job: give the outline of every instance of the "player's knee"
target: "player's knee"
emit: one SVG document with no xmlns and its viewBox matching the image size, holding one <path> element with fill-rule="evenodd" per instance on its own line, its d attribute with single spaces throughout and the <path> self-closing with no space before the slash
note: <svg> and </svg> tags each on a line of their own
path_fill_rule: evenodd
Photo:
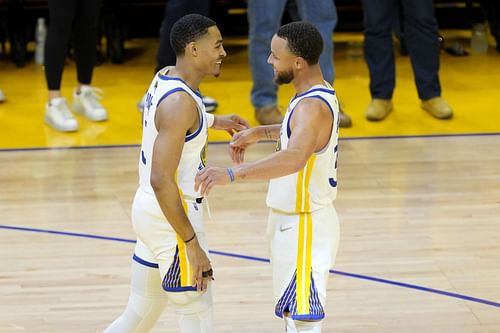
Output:
<svg viewBox="0 0 500 333">
<path fill-rule="evenodd" d="M 321 331 L 321 326 L 322 322 L 320 321 L 308 321 L 294 320 L 294 322 L 296 329 L 297 333 L 320 333 Z"/>
<path fill-rule="evenodd" d="M 167 292 L 168 297 L 171 302 L 175 307 L 177 313 L 184 314 L 188 314 L 199 313 L 211 308 L 212 304 L 212 295 L 210 289 L 203 293 L 200 293 L 195 291 L 177 292 Z"/>
</svg>

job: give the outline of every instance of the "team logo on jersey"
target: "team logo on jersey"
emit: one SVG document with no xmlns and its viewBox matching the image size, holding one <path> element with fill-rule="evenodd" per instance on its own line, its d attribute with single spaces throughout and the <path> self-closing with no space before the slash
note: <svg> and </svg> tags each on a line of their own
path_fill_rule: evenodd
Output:
<svg viewBox="0 0 500 333">
<path fill-rule="evenodd" d="M 276 148 L 276 152 L 280 151 L 281 149 L 281 139 L 279 139 L 278 141 L 277 139 Z"/>
</svg>

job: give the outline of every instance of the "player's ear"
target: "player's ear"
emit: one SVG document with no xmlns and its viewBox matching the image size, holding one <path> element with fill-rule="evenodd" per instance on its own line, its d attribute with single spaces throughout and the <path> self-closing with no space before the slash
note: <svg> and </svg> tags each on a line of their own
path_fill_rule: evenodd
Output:
<svg viewBox="0 0 500 333">
<path fill-rule="evenodd" d="M 186 47 L 186 53 L 188 53 L 195 57 L 197 56 L 197 46 L 195 42 L 190 42 Z"/>
<path fill-rule="evenodd" d="M 305 59 L 301 57 L 296 57 L 294 63 L 295 68 L 298 70 L 305 68 L 305 67 L 307 63 Z"/>
</svg>

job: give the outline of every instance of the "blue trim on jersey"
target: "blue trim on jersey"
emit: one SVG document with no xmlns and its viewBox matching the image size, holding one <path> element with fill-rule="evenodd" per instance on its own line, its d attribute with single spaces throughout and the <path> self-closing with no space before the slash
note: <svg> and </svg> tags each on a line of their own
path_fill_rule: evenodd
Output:
<svg viewBox="0 0 500 333">
<path fill-rule="evenodd" d="M 329 180 L 328 180 L 331 187 L 336 187 L 337 185 L 337 181 L 333 178 L 329 178 Z"/>
<path fill-rule="evenodd" d="M 198 129 L 193 133 L 185 136 L 185 142 L 188 142 L 196 137 L 201 131 L 203 126 L 204 120 L 203 114 L 202 112 L 198 112 L 200 115 L 200 125 Z M 157 104 L 157 107 L 165 98 L 174 93 L 181 91 L 188 93 L 184 88 L 180 87 L 177 87 L 173 89 L 166 92 L 159 100 Z M 170 78 L 173 79 L 178 79 L 176 78 Z M 183 82 L 183 81 L 179 79 L 179 80 Z M 199 95 L 200 97 L 201 99 L 201 95 Z M 197 111 L 199 111 L 198 109 L 197 107 Z"/>
<path fill-rule="evenodd" d="M 313 92 L 320 91 L 328 93 L 332 95 L 334 95 L 336 94 L 334 90 L 333 89 L 323 88 L 316 88 L 307 91 L 301 94 L 297 95 L 294 96 L 291 101 L 292 102 L 296 99 L 306 95 Z"/>
<path fill-rule="evenodd" d="M 204 118 L 205 118 L 203 113 L 201 112 L 199 112 L 200 118 L 200 125 L 196 132 L 193 133 L 186 136 L 185 139 L 185 143 L 189 142 L 190 141 L 199 135 L 203 127 L 204 123 Z"/>
<path fill-rule="evenodd" d="M 199 92 L 192 89 L 185 81 L 180 78 L 176 77 L 167 76 L 160 73 L 158 74 L 160 79 L 165 81 L 170 80 L 176 80 L 182 82 L 187 87 L 201 99 L 202 99 L 202 94 Z"/>
<path fill-rule="evenodd" d="M 179 252 L 178 246 L 176 246 L 176 251 L 174 255 L 173 261 L 169 268 L 169 269 L 163 278 L 162 285 L 163 290 L 171 292 L 196 291 L 196 287 L 190 286 L 181 286 L 181 278 Z"/>
<path fill-rule="evenodd" d="M 317 98 L 325 102 L 327 106 L 328 106 L 332 114 L 332 119 L 334 125 L 335 123 L 335 115 L 334 111 L 328 102 L 325 98 L 319 95 L 311 95 L 313 96 L 308 96 L 303 98 L 303 99 L 312 98 Z M 287 123 L 287 137 L 290 138 L 291 132 L 290 124 L 292 115 L 293 112 L 300 102 L 300 100 L 290 112 Z M 311 90 L 311 92 L 314 91 L 323 90 L 325 89 L 320 88 L 322 89 L 317 89 Z M 304 95 L 306 94 L 301 94 Z"/>
<path fill-rule="evenodd" d="M 176 292 L 193 291 L 197 291 L 197 287 L 187 286 L 185 287 L 179 287 L 175 288 L 163 287 L 163 291 L 164 290 L 168 292 Z"/>
<path fill-rule="evenodd" d="M 292 115 L 294 111 L 297 106 L 297 104 L 291 111 L 290 109 L 290 114 L 287 121 L 287 135 L 288 139 L 289 139 L 291 135 L 291 131 L 290 124 Z"/>
<path fill-rule="evenodd" d="M 320 320 L 324 319 L 325 315 L 324 314 L 320 315 L 317 315 L 310 314 L 306 315 L 291 315 L 291 318 L 294 320 Z"/>
<path fill-rule="evenodd" d="M 142 259 L 139 257 L 134 253 L 132 259 L 138 263 L 151 268 L 159 268 L 159 265 L 155 263 L 152 263 Z"/>
<path fill-rule="evenodd" d="M 157 108 L 160 103 L 167 97 L 172 94 L 176 92 L 182 91 L 188 93 L 185 89 L 180 87 L 177 87 L 173 89 L 168 91 L 159 99 L 157 104 L 156 107 Z"/>
<path fill-rule="evenodd" d="M 291 280 L 275 307 L 275 315 L 282 318 L 284 312 L 290 313 L 292 319 L 297 320 L 303 320 L 307 319 L 312 320 L 319 320 L 324 318 L 325 316 L 324 310 L 320 300 L 311 271 L 310 279 L 311 279 L 309 302 L 309 313 L 298 315 L 297 312 L 296 285 L 296 270 Z"/>
<path fill-rule="evenodd" d="M 144 154 L 144 152 L 145 151 L 141 150 L 141 160 L 144 165 L 146 165 L 146 158 Z"/>
</svg>

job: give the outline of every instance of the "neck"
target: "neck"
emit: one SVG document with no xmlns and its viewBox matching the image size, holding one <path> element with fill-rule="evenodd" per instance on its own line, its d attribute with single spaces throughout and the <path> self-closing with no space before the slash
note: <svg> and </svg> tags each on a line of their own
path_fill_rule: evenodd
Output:
<svg viewBox="0 0 500 333">
<path fill-rule="evenodd" d="M 298 73 L 295 77 L 293 81 L 294 86 L 297 94 L 301 94 L 309 90 L 316 85 L 324 85 L 324 80 L 319 64 L 310 67 Z"/>
<path fill-rule="evenodd" d="M 204 76 L 202 75 L 194 69 L 195 67 L 193 63 L 188 63 L 182 59 L 177 59 L 176 64 L 170 71 L 170 76 L 175 76 L 181 78 L 189 87 L 195 91 L 199 89 L 199 86 Z"/>
</svg>

